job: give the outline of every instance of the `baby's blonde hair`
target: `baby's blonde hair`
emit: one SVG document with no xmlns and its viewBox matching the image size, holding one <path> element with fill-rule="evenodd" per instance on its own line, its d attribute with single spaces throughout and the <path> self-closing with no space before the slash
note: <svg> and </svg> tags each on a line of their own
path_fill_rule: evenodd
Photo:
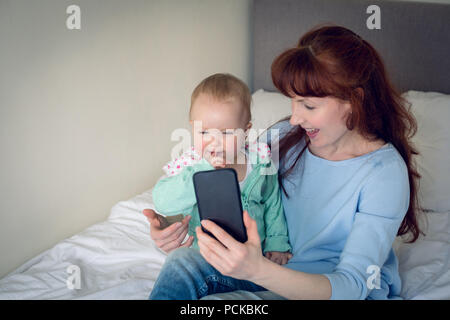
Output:
<svg viewBox="0 0 450 320">
<path fill-rule="evenodd" d="M 219 101 L 225 101 L 231 98 L 237 99 L 243 109 L 244 113 L 243 119 L 246 119 L 247 124 L 251 119 L 251 113 L 250 109 L 251 103 L 251 94 L 247 85 L 240 79 L 230 74 L 224 73 L 217 73 L 206 78 L 200 82 L 194 90 L 191 96 L 191 104 L 189 114 L 190 117 L 192 108 L 197 97 L 201 94 L 206 94 L 213 98 L 217 99 Z"/>
</svg>

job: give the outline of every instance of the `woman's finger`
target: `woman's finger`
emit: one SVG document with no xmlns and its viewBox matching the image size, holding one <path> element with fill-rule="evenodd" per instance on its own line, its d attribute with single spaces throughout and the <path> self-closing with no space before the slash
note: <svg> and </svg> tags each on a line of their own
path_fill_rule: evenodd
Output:
<svg viewBox="0 0 450 320">
<path fill-rule="evenodd" d="M 161 246 L 158 246 L 160 249 L 166 253 L 168 253 L 177 248 L 177 246 L 176 246 L 172 243 L 167 243 L 169 244 L 165 244 Z"/>
<path fill-rule="evenodd" d="M 188 232 L 188 227 L 186 227 L 175 240 L 180 246 L 181 244 L 186 237 L 186 236 Z"/>
<path fill-rule="evenodd" d="M 158 228 L 161 228 L 161 224 L 159 219 L 158 218 L 158 214 L 152 209 L 145 209 L 141 212 L 145 215 L 151 226 Z"/>
<path fill-rule="evenodd" d="M 168 227 L 163 229 L 159 227 L 159 224 L 157 225 L 150 224 L 150 232 L 152 239 L 156 240 L 165 238 L 171 235 L 180 227 L 181 227 L 181 223 L 177 223 L 173 224 Z"/>
<path fill-rule="evenodd" d="M 170 241 L 174 239 L 172 236 L 173 236 L 175 232 L 181 228 L 187 228 L 189 223 L 190 218 L 191 216 L 189 215 L 183 219 L 182 222 L 177 222 L 164 229 L 158 231 L 160 231 L 158 234 L 158 239 L 162 240 L 164 241 L 162 242 L 166 243 L 168 242 L 163 240 L 165 239 L 172 237 Z"/>
<path fill-rule="evenodd" d="M 221 274 L 226 275 L 226 268 L 223 266 L 224 262 L 216 253 L 207 247 L 199 245 L 200 254 L 202 255 L 207 262 L 221 273 Z"/>
<path fill-rule="evenodd" d="M 167 239 L 165 239 L 165 242 L 160 242 L 158 246 L 161 249 L 166 252 L 169 252 L 181 246 L 181 244 L 184 239 L 185 238 L 188 231 L 186 228 L 178 237 L 170 241 L 167 241 Z"/>
<path fill-rule="evenodd" d="M 193 244 L 194 238 L 193 236 L 190 236 L 186 241 L 185 243 L 180 245 L 180 247 L 189 247 Z"/>
<path fill-rule="evenodd" d="M 223 244 L 222 247 L 224 246 L 232 250 L 235 248 L 240 247 L 238 246 L 242 244 L 236 240 L 224 230 L 211 220 L 202 220 L 201 222 L 202 226 L 215 236 L 219 241 Z M 217 241 L 212 238 L 208 236 L 211 240 L 214 240 L 214 242 L 218 243 Z"/>
<path fill-rule="evenodd" d="M 199 240 L 199 245 L 201 241 L 202 246 L 206 246 L 211 250 L 224 258 L 228 256 L 227 248 L 221 243 L 215 239 L 211 237 L 202 230 L 201 227 L 197 227 L 196 230 L 197 236 Z"/>
<path fill-rule="evenodd" d="M 198 241 L 199 246 L 203 247 L 205 251 L 210 252 L 210 254 L 219 259 L 215 259 L 213 265 L 216 269 L 223 268 L 219 271 L 225 270 L 228 271 L 230 270 L 230 266 L 234 265 L 233 260 L 233 253 L 228 249 L 220 242 L 215 239 L 203 231 L 201 227 L 197 227 L 196 230 Z"/>
<path fill-rule="evenodd" d="M 180 243 L 175 240 L 174 241 L 167 243 L 161 246 L 159 246 L 160 249 L 167 253 L 171 252 L 171 251 L 180 247 Z"/>
<path fill-rule="evenodd" d="M 188 232 L 188 231 L 187 227 L 178 237 L 170 241 L 163 244 L 161 248 L 163 250 L 167 252 L 169 252 L 181 246 L 181 244 L 185 238 Z"/>
<path fill-rule="evenodd" d="M 228 264 L 226 259 L 224 259 L 224 257 L 220 255 L 214 250 L 209 247 L 205 241 L 204 237 L 208 237 L 212 239 L 211 237 L 210 237 L 202 231 L 200 227 L 197 227 L 196 230 L 199 241 L 198 243 L 199 245 L 200 252 L 207 262 L 209 263 L 220 272 L 224 275 Z"/>
<path fill-rule="evenodd" d="M 164 246 L 175 241 L 176 243 L 177 239 L 181 238 L 179 244 L 181 244 L 181 242 L 184 238 L 188 231 L 188 225 L 185 225 L 181 224 L 171 235 L 163 238 L 159 239 L 159 243 L 163 246 Z"/>
</svg>

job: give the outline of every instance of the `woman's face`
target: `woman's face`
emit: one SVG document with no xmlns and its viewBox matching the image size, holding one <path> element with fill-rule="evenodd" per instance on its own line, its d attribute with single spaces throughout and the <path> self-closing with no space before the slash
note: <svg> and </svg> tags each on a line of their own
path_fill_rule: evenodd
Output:
<svg viewBox="0 0 450 320">
<path fill-rule="evenodd" d="M 304 97 L 295 95 L 291 100 L 292 114 L 290 121 L 290 125 L 299 125 L 306 130 L 309 138 L 311 147 L 315 150 L 335 150 L 342 146 L 343 138 L 350 132 L 346 126 L 346 120 L 351 110 L 351 105 L 347 102 L 338 99 L 333 97 L 325 97 L 321 98 L 315 97 Z"/>
</svg>

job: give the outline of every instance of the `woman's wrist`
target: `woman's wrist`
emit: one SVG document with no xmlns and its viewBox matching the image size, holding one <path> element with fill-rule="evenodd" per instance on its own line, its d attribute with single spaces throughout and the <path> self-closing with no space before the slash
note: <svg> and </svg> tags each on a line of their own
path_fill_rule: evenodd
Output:
<svg viewBox="0 0 450 320">
<path fill-rule="evenodd" d="M 332 290 L 330 282 L 327 277 L 321 274 L 311 274 L 286 268 L 265 258 L 255 271 L 250 280 L 256 284 L 261 286 L 288 299 L 330 299 Z"/>
<path fill-rule="evenodd" d="M 274 266 L 278 266 L 278 265 L 270 260 L 263 256 L 262 257 L 258 264 L 252 273 L 251 279 L 248 280 L 262 286 L 263 286 L 267 279 L 271 277 L 272 271 Z"/>
</svg>

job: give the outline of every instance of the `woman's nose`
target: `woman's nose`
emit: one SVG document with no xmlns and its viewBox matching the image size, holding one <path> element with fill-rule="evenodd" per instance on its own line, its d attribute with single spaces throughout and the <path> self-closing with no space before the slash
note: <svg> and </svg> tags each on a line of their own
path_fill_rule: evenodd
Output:
<svg viewBox="0 0 450 320">
<path fill-rule="evenodd" d="M 293 111 L 291 116 L 290 121 L 289 121 L 292 126 L 298 125 L 302 125 L 305 121 L 302 115 L 297 111 Z"/>
<path fill-rule="evenodd" d="M 291 102 L 291 113 L 290 124 L 294 126 L 303 124 L 305 121 L 303 114 L 301 110 L 296 104 L 293 99 Z"/>
</svg>

